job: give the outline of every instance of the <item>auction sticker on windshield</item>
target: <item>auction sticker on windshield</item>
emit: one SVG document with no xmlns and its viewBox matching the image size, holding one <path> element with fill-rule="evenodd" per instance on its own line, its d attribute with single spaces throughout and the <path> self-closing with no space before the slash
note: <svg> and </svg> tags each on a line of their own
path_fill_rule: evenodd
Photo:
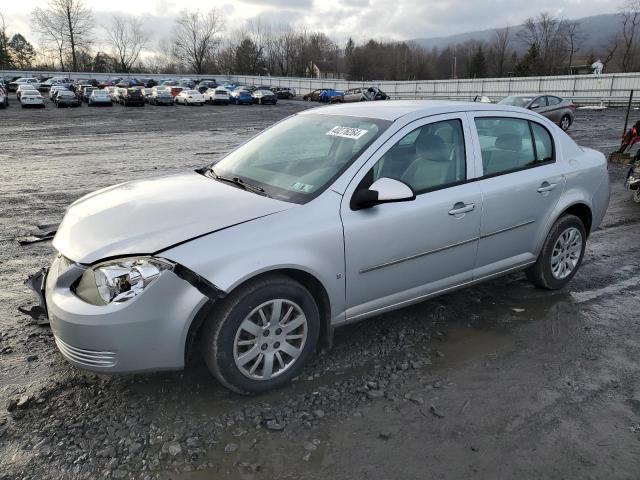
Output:
<svg viewBox="0 0 640 480">
<path fill-rule="evenodd" d="M 346 138 L 350 138 L 356 140 L 360 138 L 366 134 L 368 130 L 361 129 L 353 127 L 336 126 L 329 130 L 326 135 Z"/>
</svg>

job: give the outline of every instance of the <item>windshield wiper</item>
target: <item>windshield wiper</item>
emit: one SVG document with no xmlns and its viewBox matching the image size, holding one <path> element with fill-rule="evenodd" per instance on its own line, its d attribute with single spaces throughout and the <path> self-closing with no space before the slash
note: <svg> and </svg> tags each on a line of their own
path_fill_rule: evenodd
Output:
<svg viewBox="0 0 640 480">
<path fill-rule="evenodd" d="M 269 197 L 265 190 L 261 187 L 247 182 L 241 178 L 237 176 L 229 177 L 223 176 L 216 174 L 211 168 L 210 172 L 213 177 L 218 180 L 240 186 L 243 189 Z"/>
</svg>

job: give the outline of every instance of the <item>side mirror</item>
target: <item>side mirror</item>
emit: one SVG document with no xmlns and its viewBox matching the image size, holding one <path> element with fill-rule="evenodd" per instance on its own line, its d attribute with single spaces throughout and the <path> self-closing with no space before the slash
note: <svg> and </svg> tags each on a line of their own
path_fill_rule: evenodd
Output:
<svg viewBox="0 0 640 480">
<path fill-rule="evenodd" d="M 529 106 L 529 109 L 533 109 L 532 110 L 540 108 L 540 105 L 538 103 L 534 103 Z"/>
<path fill-rule="evenodd" d="M 400 202 L 415 200 L 416 196 L 412 188 L 405 183 L 395 179 L 384 177 L 374 182 L 368 189 L 361 189 L 355 192 L 351 201 L 351 209 L 356 210 L 370 208 L 378 204 Z"/>
</svg>

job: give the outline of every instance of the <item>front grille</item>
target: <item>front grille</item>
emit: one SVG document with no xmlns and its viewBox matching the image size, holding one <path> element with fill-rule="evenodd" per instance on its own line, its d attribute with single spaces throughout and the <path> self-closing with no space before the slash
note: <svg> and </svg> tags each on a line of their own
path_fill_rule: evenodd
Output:
<svg viewBox="0 0 640 480">
<path fill-rule="evenodd" d="M 106 368 L 116 366 L 116 356 L 115 352 L 105 351 L 97 351 L 77 348 L 69 345 L 57 337 L 55 337 L 56 344 L 61 353 L 69 360 L 83 366 L 90 367 L 101 367 Z"/>
</svg>

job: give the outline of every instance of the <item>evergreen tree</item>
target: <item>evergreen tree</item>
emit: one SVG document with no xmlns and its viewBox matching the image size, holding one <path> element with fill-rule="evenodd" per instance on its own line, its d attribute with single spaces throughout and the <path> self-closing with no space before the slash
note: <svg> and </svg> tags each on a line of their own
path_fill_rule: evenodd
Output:
<svg viewBox="0 0 640 480">
<path fill-rule="evenodd" d="M 10 41 L 7 44 L 11 62 L 17 69 L 25 69 L 31 66 L 35 58 L 35 48 L 20 34 L 14 34 Z"/>
<path fill-rule="evenodd" d="M 245 37 L 236 48 L 234 63 L 234 70 L 236 74 L 240 74 L 255 75 L 264 73 L 263 70 L 264 65 L 262 48 L 259 48 L 250 38 Z"/>
<path fill-rule="evenodd" d="M 541 61 L 538 44 L 534 42 L 529 48 L 522 60 L 517 63 L 514 68 L 514 74 L 517 76 L 530 76 L 539 75 L 541 72 Z"/>
<path fill-rule="evenodd" d="M 484 54 L 482 44 L 478 48 L 471 61 L 469 76 L 472 78 L 486 78 L 487 74 L 487 66 L 486 59 Z"/>
</svg>

